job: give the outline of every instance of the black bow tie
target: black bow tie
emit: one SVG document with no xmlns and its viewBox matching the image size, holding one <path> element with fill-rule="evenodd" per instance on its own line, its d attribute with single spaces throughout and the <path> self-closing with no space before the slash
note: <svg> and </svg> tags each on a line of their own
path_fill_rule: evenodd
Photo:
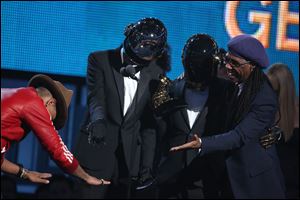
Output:
<svg viewBox="0 0 300 200">
<path fill-rule="evenodd" d="M 134 75 L 142 69 L 142 66 L 138 66 L 134 67 L 133 65 L 124 65 L 120 68 L 120 72 L 123 76 L 128 77 L 129 77 L 137 81 L 138 81 L 138 78 Z"/>
</svg>

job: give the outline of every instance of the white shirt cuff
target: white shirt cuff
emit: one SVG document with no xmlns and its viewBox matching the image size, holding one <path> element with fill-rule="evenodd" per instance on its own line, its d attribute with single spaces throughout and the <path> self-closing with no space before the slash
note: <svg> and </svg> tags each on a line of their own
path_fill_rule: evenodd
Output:
<svg viewBox="0 0 300 200">
<path fill-rule="evenodd" d="M 201 137 L 200 139 L 199 137 L 199 141 L 201 145 L 198 151 L 198 153 L 200 153 L 202 148 L 201 149 L 202 143 Z"/>
</svg>

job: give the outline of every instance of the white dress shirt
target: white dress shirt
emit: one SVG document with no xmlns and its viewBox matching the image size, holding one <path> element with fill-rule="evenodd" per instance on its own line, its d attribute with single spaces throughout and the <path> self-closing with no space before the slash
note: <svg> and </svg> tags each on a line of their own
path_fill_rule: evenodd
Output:
<svg viewBox="0 0 300 200">
<path fill-rule="evenodd" d="M 193 90 L 188 88 L 186 88 L 185 93 L 185 100 L 188 106 L 187 109 L 188 118 L 189 122 L 190 129 L 192 129 L 197 117 L 204 107 L 208 98 L 208 94 L 209 90 L 207 87 L 204 91 Z M 202 141 L 200 137 L 199 140 L 200 144 L 202 144 Z M 201 151 L 201 146 L 198 151 L 199 154 Z"/>
<path fill-rule="evenodd" d="M 124 81 L 124 104 L 123 111 L 123 115 L 124 117 L 128 109 L 132 103 L 137 90 L 138 81 L 135 80 L 129 77 L 123 77 Z M 124 53 L 124 49 L 122 47 L 121 49 L 121 57 L 122 63 L 124 62 L 123 53 Z M 134 75 L 139 79 L 140 77 L 140 72 L 138 72 Z M 133 65 L 133 67 L 136 67 L 136 65 Z"/>
<path fill-rule="evenodd" d="M 194 90 L 187 88 L 186 87 L 185 94 L 185 100 L 188 106 L 187 108 L 187 112 L 188 116 L 190 129 L 192 129 L 198 115 L 202 110 L 203 109 L 208 97 L 208 88 L 203 91 Z"/>
</svg>

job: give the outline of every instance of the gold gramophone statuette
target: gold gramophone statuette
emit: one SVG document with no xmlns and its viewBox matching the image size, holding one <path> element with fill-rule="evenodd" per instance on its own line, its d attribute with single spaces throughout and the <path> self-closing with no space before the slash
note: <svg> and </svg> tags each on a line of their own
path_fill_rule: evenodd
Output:
<svg viewBox="0 0 300 200">
<path fill-rule="evenodd" d="M 173 100 L 172 96 L 171 98 L 168 91 L 168 90 L 170 86 L 172 83 L 172 81 L 168 78 L 166 76 L 160 75 L 160 82 L 158 88 L 154 94 L 152 98 L 152 103 L 155 110 L 159 108 L 162 105 L 168 102 Z"/>
</svg>

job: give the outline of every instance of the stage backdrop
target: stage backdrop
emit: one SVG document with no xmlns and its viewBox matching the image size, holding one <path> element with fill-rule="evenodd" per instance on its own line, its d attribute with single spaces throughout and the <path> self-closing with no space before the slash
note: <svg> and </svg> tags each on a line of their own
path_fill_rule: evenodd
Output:
<svg viewBox="0 0 300 200">
<path fill-rule="evenodd" d="M 241 33 L 251 34 L 260 39 L 266 47 L 271 63 L 278 62 L 286 63 L 294 73 L 298 92 L 299 78 L 299 5 L 298 1 L 282 2 L 278 1 L 234 2 L 177 2 L 161 2 L 157 1 L 139 2 L 75 2 L 70 1 L 64 2 L 5 2 L 1 1 L 1 69 L 7 69 L 84 77 L 86 73 L 87 59 L 88 54 L 93 51 L 115 48 L 121 44 L 124 38 L 123 32 L 126 25 L 144 17 L 156 17 L 162 20 L 168 29 L 168 41 L 172 49 L 172 69 L 169 73 L 170 78 L 175 79 L 182 71 L 181 52 L 186 40 L 194 33 L 207 33 L 214 37 L 220 46 L 226 48 L 226 44 L 231 37 Z"/>
<path fill-rule="evenodd" d="M 118 47 L 124 40 L 123 33 L 125 26 L 144 17 L 156 17 L 162 20 L 168 29 L 168 41 L 172 49 L 172 69 L 167 75 L 173 79 L 182 73 L 181 52 L 186 41 L 192 34 L 201 33 L 206 33 L 215 38 L 220 47 L 226 48 L 226 44 L 231 37 L 243 33 L 250 34 L 260 39 L 266 47 L 271 63 L 280 62 L 288 64 L 294 74 L 298 94 L 299 76 L 299 2 L 283 2 L 260 1 L 253 2 L 237 1 L 233 2 L 215 1 L 204 2 L 161 2 L 157 1 L 137 2 L 76 2 L 69 1 L 59 2 L 31 1 L 25 2 L 11 1 L 1 1 L 1 73 L 1 87 L 21 87 L 26 85 L 30 77 L 37 73 L 44 73 L 51 74 L 51 77 L 62 82 L 74 92 L 70 107 L 68 120 L 65 127 L 58 132 L 69 149 L 73 149 L 86 107 L 86 97 L 87 91 L 84 78 L 86 74 L 87 56 L 91 51 L 110 49 Z M 37 171 L 56 173 L 63 173 L 50 158 L 48 154 L 41 146 L 34 134 L 29 134 L 24 140 L 11 148 L 5 157 L 14 162 L 21 163 L 27 168 Z M 18 178 L 17 191 L 23 193 L 34 193 L 39 185 L 25 181 L 21 181 Z"/>
</svg>

